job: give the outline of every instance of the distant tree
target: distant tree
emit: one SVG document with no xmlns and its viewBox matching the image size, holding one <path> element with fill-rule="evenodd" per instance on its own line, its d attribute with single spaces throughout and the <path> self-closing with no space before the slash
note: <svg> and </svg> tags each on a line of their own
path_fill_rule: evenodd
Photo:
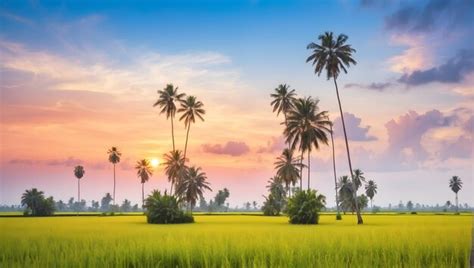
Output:
<svg viewBox="0 0 474 268">
<path fill-rule="evenodd" d="M 293 150 L 286 148 L 279 157 L 278 156 L 274 164 L 276 171 L 277 176 L 282 179 L 285 184 L 287 194 L 290 196 L 290 190 L 289 192 L 290 183 L 293 187 L 300 179 L 300 168 L 302 164 L 300 158 L 294 156 Z"/>
<path fill-rule="evenodd" d="M 68 200 L 68 204 L 67 206 L 70 211 L 74 211 L 75 209 L 75 205 L 74 198 L 72 197 Z"/>
<path fill-rule="evenodd" d="M 365 185 L 366 194 L 369 198 L 371 202 L 371 206 L 373 209 L 373 199 L 377 191 L 378 186 L 377 185 L 373 180 L 369 180 L 366 186 Z"/>
<path fill-rule="evenodd" d="M 92 200 L 91 205 L 91 206 L 93 210 L 94 211 L 98 211 L 99 207 L 100 206 L 98 201 Z"/>
<path fill-rule="evenodd" d="M 347 44 L 348 36 L 344 34 L 338 35 L 336 39 L 333 32 L 326 32 L 318 36 L 319 43 L 312 42 L 307 45 L 307 49 L 312 50 L 311 55 L 306 60 L 306 62 L 311 62 L 314 67 L 314 72 L 319 76 L 324 71 L 328 80 L 332 78 L 334 82 L 342 124 L 351 178 L 352 180 L 354 177 L 351 159 L 344 118 L 337 82 L 337 79 L 342 69 L 343 73 L 347 73 L 347 69 L 351 64 L 355 65 L 356 63 L 352 55 L 357 51 L 349 44 Z M 359 208 L 356 207 L 357 212 L 358 224 L 363 224 L 363 220 Z M 354 199 L 357 199 L 357 191 L 354 191 Z"/>
<path fill-rule="evenodd" d="M 258 209 L 257 208 L 257 203 L 258 202 L 254 201 L 252 203 L 254 210 Z"/>
<path fill-rule="evenodd" d="M 203 121 L 204 121 L 203 115 L 205 114 L 205 110 L 203 108 L 204 104 L 200 101 L 197 101 L 195 96 L 187 96 L 186 100 L 181 101 L 181 108 L 177 111 L 184 114 L 179 118 L 180 121 L 184 120 L 185 126 L 187 129 L 186 135 L 186 139 L 184 151 L 184 158 L 186 159 L 187 148 L 188 142 L 189 133 L 191 124 L 195 122 L 196 117 Z"/>
<path fill-rule="evenodd" d="M 113 203 L 115 206 L 115 198 L 116 180 L 116 175 L 115 168 L 116 164 L 120 162 L 121 156 L 122 155 L 120 151 L 119 151 L 117 147 L 111 147 L 108 151 L 108 159 L 113 165 L 114 187 L 113 185 Z"/>
<path fill-rule="evenodd" d="M 101 210 L 104 211 L 108 211 L 110 208 L 110 203 L 112 200 L 113 199 L 111 195 L 109 194 L 111 193 L 106 193 L 106 194 L 101 200 Z"/>
<path fill-rule="evenodd" d="M 449 201 L 446 201 L 445 205 L 445 209 L 448 210 L 450 209 L 452 205 L 451 201 L 447 200 Z"/>
<path fill-rule="evenodd" d="M 413 205 L 414 206 L 412 202 L 413 201 L 408 201 L 406 205 L 406 208 L 410 211 L 414 210 L 413 209 Z"/>
<path fill-rule="evenodd" d="M 25 215 L 38 216 L 49 216 L 53 214 L 56 208 L 55 206 L 55 202 L 52 197 L 46 198 L 45 199 L 43 191 L 38 191 L 35 187 L 30 190 L 26 190 L 22 195 L 21 200 L 21 205 L 26 207 Z"/>
<path fill-rule="evenodd" d="M 248 202 L 244 203 L 245 207 L 245 210 L 249 211 L 251 207 L 251 203 L 247 201 Z"/>
<path fill-rule="evenodd" d="M 56 209 L 57 207 L 58 211 L 65 211 L 67 207 L 65 203 L 61 200 L 59 200 L 56 204 Z"/>
<path fill-rule="evenodd" d="M 207 208 L 207 203 L 204 197 L 202 196 L 201 195 L 199 202 L 199 208 L 201 211 L 205 211 Z"/>
<path fill-rule="evenodd" d="M 192 214 L 192 211 L 195 206 L 198 199 L 202 197 L 205 190 L 213 191 L 211 190 L 210 185 L 207 181 L 207 177 L 206 173 L 202 172 L 201 167 L 192 167 L 188 168 L 182 180 L 177 184 L 176 191 L 176 195 L 183 198 L 187 202 Z"/>
<path fill-rule="evenodd" d="M 163 90 L 158 90 L 159 99 L 153 104 L 153 107 L 159 106 L 160 110 L 160 114 L 166 113 L 166 119 L 170 118 L 171 120 L 172 143 L 173 147 L 172 148 L 174 152 L 175 150 L 174 127 L 173 122 L 177 109 L 176 104 L 182 101 L 185 96 L 185 93 L 178 93 L 178 87 L 174 87 L 173 84 L 167 84 Z"/>
<path fill-rule="evenodd" d="M 135 204 L 132 208 L 133 213 L 134 212 L 137 212 L 139 210 L 138 205 L 139 204 Z"/>
<path fill-rule="evenodd" d="M 217 207 L 221 207 L 225 202 L 226 200 L 230 195 L 229 189 L 225 188 L 223 190 L 219 190 L 216 195 L 214 199 L 214 203 Z"/>
<path fill-rule="evenodd" d="M 462 188 L 463 183 L 460 177 L 456 176 L 454 176 L 450 179 L 449 184 L 449 186 L 451 189 L 455 194 L 456 209 L 456 213 L 459 213 L 458 197 L 458 193 Z"/>
<path fill-rule="evenodd" d="M 398 210 L 400 211 L 404 210 L 404 206 L 405 207 L 402 201 L 400 200 L 399 204 L 398 205 Z"/>
<path fill-rule="evenodd" d="M 264 196 L 265 200 L 261 208 L 264 214 L 268 216 L 278 216 L 284 208 L 286 202 L 285 195 L 285 191 L 283 186 L 282 181 L 278 176 L 275 176 L 268 181 L 267 189 L 269 190 L 269 196 Z"/>
<path fill-rule="evenodd" d="M 127 212 L 131 211 L 132 208 L 131 203 L 129 200 L 125 199 L 122 204 L 120 208 L 122 212 Z"/>
<path fill-rule="evenodd" d="M 80 198 L 80 179 L 84 176 L 85 172 L 84 167 L 80 165 L 79 165 L 74 168 L 74 174 L 75 176 L 78 180 L 78 200 L 82 200 Z"/>
<path fill-rule="evenodd" d="M 141 159 L 143 160 L 137 161 L 135 168 L 137 171 L 137 175 L 142 185 L 142 208 L 144 205 L 144 186 L 145 182 L 147 182 L 153 174 L 153 171 L 150 163 L 151 162 L 146 159 Z"/>
</svg>

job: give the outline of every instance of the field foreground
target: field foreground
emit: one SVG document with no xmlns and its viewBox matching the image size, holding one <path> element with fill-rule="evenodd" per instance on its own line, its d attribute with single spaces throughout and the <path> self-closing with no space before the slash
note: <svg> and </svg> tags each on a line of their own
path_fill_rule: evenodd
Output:
<svg viewBox="0 0 474 268">
<path fill-rule="evenodd" d="M 364 226 L 357 226 L 355 216 L 345 215 L 342 221 L 336 222 L 333 215 L 321 215 L 320 225 L 312 226 L 290 225 L 286 217 L 276 217 L 225 215 L 195 215 L 196 224 L 166 225 L 148 225 L 144 216 L 87 217 L 9 218 L 0 218 L 0 267 L 138 267 L 348 267 L 468 267 L 471 241 L 472 216 L 430 215 L 364 215 Z"/>
</svg>

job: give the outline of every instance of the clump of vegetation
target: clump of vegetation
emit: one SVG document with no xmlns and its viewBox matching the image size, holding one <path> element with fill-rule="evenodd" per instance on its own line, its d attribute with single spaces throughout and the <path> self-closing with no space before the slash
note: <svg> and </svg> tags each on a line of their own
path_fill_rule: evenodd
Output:
<svg viewBox="0 0 474 268">
<path fill-rule="evenodd" d="M 272 178 L 267 182 L 269 183 L 267 187 L 271 193 L 267 196 L 269 197 L 264 196 L 265 200 L 262 209 L 264 215 L 269 216 L 279 216 L 284 207 L 286 203 L 285 194 L 285 189 L 283 188 L 282 179 L 277 176 Z"/>
<path fill-rule="evenodd" d="M 55 202 L 52 196 L 45 198 L 43 192 L 39 191 L 35 188 L 30 190 L 26 190 L 21 199 L 21 205 L 26 207 L 25 212 L 24 210 L 24 215 L 29 216 L 50 216 L 54 214 L 55 209 Z"/>
<path fill-rule="evenodd" d="M 295 195 L 288 200 L 286 211 L 290 219 L 290 223 L 295 224 L 318 224 L 319 218 L 319 213 L 325 206 L 325 196 L 317 193 L 317 191 L 313 190 L 297 191 Z"/>
<path fill-rule="evenodd" d="M 186 214 L 180 209 L 178 200 L 175 196 L 169 195 L 166 192 L 163 194 L 156 190 L 154 190 L 148 197 L 145 201 L 146 214 L 148 223 L 159 224 L 191 223 L 194 222 L 193 216 L 189 214 Z"/>
</svg>

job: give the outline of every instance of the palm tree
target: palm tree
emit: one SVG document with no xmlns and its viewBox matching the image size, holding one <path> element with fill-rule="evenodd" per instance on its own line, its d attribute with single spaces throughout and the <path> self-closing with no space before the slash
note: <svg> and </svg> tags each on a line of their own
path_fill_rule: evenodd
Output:
<svg viewBox="0 0 474 268">
<path fill-rule="evenodd" d="M 377 192 L 377 191 L 378 186 L 377 185 L 373 180 L 369 180 L 366 186 L 365 185 L 366 194 L 370 199 L 371 203 L 371 207 L 373 210 L 373 198 Z"/>
<path fill-rule="evenodd" d="M 203 103 L 201 101 L 197 101 L 195 96 L 188 96 L 185 100 L 181 102 L 181 108 L 177 110 L 179 113 L 183 113 L 181 117 L 178 119 L 181 121 L 184 119 L 185 126 L 187 129 L 186 139 L 184 151 L 184 158 L 186 158 L 188 139 L 191 123 L 195 123 L 196 116 L 197 117 L 203 121 L 205 120 L 202 116 L 205 114 L 205 110 L 201 107 L 203 107 Z"/>
<path fill-rule="evenodd" d="M 287 114 L 289 110 L 293 108 L 293 103 L 296 99 L 296 94 L 294 89 L 290 90 L 290 86 L 285 84 L 281 84 L 276 88 L 274 90 L 275 92 L 270 95 L 273 99 L 274 100 L 270 103 L 273 107 L 273 112 L 277 112 L 277 116 L 281 113 L 283 113 L 285 120 L 285 125 L 286 127 L 287 119 Z"/>
<path fill-rule="evenodd" d="M 449 186 L 451 189 L 455 194 L 456 209 L 456 213 L 458 213 L 458 193 L 462 188 L 463 183 L 462 182 L 461 178 L 457 176 L 453 176 L 450 180 L 449 182 Z"/>
<path fill-rule="evenodd" d="M 364 177 L 364 173 L 359 169 L 355 169 L 354 172 L 353 180 L 356 190 L 357 191 L 362 185 L 364 181 L 365 183 L 366 178 Z"/>
<path fill-rule="evenodd" d="M 30 189 L 32 190 L 27 190 L 22 194 L 21 201 L 21 205 L 31 209 L 32 215 L 37 215 L 37 209 L 44 198 L 44 193 L 43 191 L 39 191 L 35 188 Z"/>
<path fill-rule="evenodd" d="M 164 155 L 164 160 L 166 161 L 162 164 L 165 165 L 165 173 L 168 177 L 169 182 L 170 181 L 171 185 L 170 194 L 174 193 L 173 192 L 173 185 L 177 184 L 183 177 L 185 174 L 186 168 L 185 163 L 185 159 L 182 154 L 183 153 L 179 150 L 174 150 Z"/>
<path fill-rule="evenodd" d="M 110 161 L 113 165 L 114 184 L 113 191 L 113 203 L 115 206 L 115 198 L 116 180 L 116 173 L 115 168 L 116 164 L 120 162 L 121 153 L 118 149 L 117 147 L 111 147 L 108 151 L 109 159 L 109 163 Z"/>
<path fill-rule="evenodd" d="M 277 161 L 274 163 L 276 171 L 278 177 L 282 179 L 285 184 L 288 196 L 290 195 L 289 186 L 292 183 L 293 187 L 300 178 L 299 168 L 301 164 L 299 157 L 293 156 L 293 150 L 286 148 L 278 158 L 277 156 Z"/>
<path fill-rule="evenodd" d="M 342 219 L 340 215 L 339 204 L 338 196 L 337 183 L 336 167 L 335 158 L 335 152 L 333 134 L 333 124 L 331 121 L 330 128 L 331 141 L 332 149 L 332 154 L 333 170 L 335 186 L 336 200 L 336 207 L 337 209 L 336 220 L 338 220 Z"/>
<path fill-rule="evenodd" d="M 153 171 L 149 160 L 145 159 L 141 159 L 143 160 L 137 161 L 135 168 L 137 171 L 137 176 L 140 178 L 142 186 L 142 208 L 144 205 L 144 183 L 148 181 L 153 174 Z"/>
<path fill-rule="evenodd" d="M 340 34 L 335 41 L 332 32 L 326 32 L 318 37 L 320 44 L 312 43 L 308 44 L 307 49 L 311 49 L 312 51 L 311 55 L 307 58 L 306 62 L 311 62 L 314 67 L 315 74 L 320 75 L 324 69 L 328 80 L 332 78 L 334 82 L 340 113 L 343 129 L 348 160 L 349 168 L 351 173 L 351 177 L 353 177 L 352 166 L 350 155 L 349 147 L 345 125 L 341 102 L 337 84 L 337 79 L 341 70 L 347 73 L 347 69 L 351 64 L 355 65 L 356 61 L 352 58 L 352 54 L 356 52 L 351 46 L 350 44 L 346 44 L 349 36 L 342 34 Z M 356 201 L 356 208 L 357 212 L 358 224 L 363 224 L 363 220 L 357 203 Z"/>
<path fill-rule="evenodd" d="M 78 180 L 78 202 L 81 202 L 80 195 L 80 179 L 84 176 L 85 172 L 84 167 L 80 165 L 79 165 L 74 168 L 74 174 L 75 176 Z"/>
<path fill-rule="evenodd" d="M 189 206 L 191 213 L 198 199 L 203 197 L 204 190 L 212 191 L 207 180 L 206 173 L 202 172 L 200 167 L 193 167 L 188 168 L 182 180 L 177 184 L 176 189 L 176 195 L 184 198 Z"/>
<path fill-rule="evenodd" d="M 176 113 L 177 108 L 175 102 L 180 102 L 185 95 L 184 93 L 178 94 L 178 87 L 174 87 L 173 84 L 167 84 L 163 90 L 158 90 L 159 97 L 157 101 L 153 105 L 153 107 L 159 106 L 161 109 L 159 114 L 166 113 L 166 117 L 171 119 L 172 140 L 173 148 L 173 152 L 175 149 L 174 130 L 173 119 Z"/>
<path fill-rule="evenodd" d="M 313 147 L 318 150 L 321 143 L 328 145 L 328 139 L 327 135 L 330 131 L 329 127 L 331 123 L 328 119 L 327 113 L 326 111 L 320 112 L 318 105 L 319 100 L 314 100 L 310 97 L 300 98 L 294 102 L 294 108 L 289 111 L 287 117 L 287 126 L 284 132 L 287 138 L 287 142 L 290 144 L 292 149 L 298 148 L 301 153 L 301 158 L 303 158 L 304 153 L 307 152 L 308 160 L 308 190 L 310 187 L 310 155 Z M 302 168 L 301 166 L 300 177 L 302 174 Z M 300 185 L 302 188 L 302 183 Z"/>
</svg>

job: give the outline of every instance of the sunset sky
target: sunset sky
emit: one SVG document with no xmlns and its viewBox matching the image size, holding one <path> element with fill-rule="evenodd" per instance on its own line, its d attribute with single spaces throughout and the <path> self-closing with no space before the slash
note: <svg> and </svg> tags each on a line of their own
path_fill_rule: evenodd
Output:
<svg viewBox="0 0 474 268">
<path fill-rule="evenodd" d="M 137 204 L 141 197 L 141 186 L 133 168 L 137 160 L 159 158 L 172 148 L 170 122 L 152 106 L 158 96 L 156 92 L 170 82 L 177 86 L 180 92 L 195 96 L 204 103 L 206 111 L 205 122 L 197 122 L 191 127 L 188 154 L 191 165 L 202 166 L 215 192 L 205 194 L 208 198 L 224 187 L 229 187 L 231 207 L 255 200 L 261 205 L 267 180 L 274 175 L 273 163 L 283 148 L 281 118 L 272 113 L 270 94 L 281 83 L 287 83 L 301 95 L 320 98 L 320 109 L 327 110 L 335 121 L 337 176 L 349 174 L 334 85 L 323 76 L 315 76 L 311 64 L 304 63 L 310 52 L 305 47 L 325 31 L 348 34 L 350 43 L 357 51 L 354 56 L 358 63 L 340 76 L 339 83 L 354 165 L 380 186 L 373 203 L 379 205 L 398 204 L 399 200 L 441 205 L 455 197 L 447 185 L 451 176 L 458 175 L 465 181 L 458 200 L 474 205 L 473 190 L 474 19 L 474 2 L 469 0 L 395 1 L 267 1 L 251 0 L 247 1 L 167 1 L 110 2 L 80 1 L 67 2 L 0 1 L 0 139 L 0 204 L 19 204 L 21 192 L 35 186 L 57 200 L 76 196 L 76 180 L 73 174 L 74 165 L 82 164 L 87 172 L 81 182 L 83 199 L 98 200 L 113 187 L 112 166 L 107 159 L 107 149 L 116 145 L 124 155 L 117 167 L 117 202 L 128 199 Z M 312 154 L 312 186 L 325 195 L 329 206 L 334 206 L 334 185 L 329 146 Z M 170 188 L 162 169 L 158 167 L 145 190 Z M 184 122 L 175 122 L 176 144 L 182 150 L 185 140 Z"/>
</svg>

